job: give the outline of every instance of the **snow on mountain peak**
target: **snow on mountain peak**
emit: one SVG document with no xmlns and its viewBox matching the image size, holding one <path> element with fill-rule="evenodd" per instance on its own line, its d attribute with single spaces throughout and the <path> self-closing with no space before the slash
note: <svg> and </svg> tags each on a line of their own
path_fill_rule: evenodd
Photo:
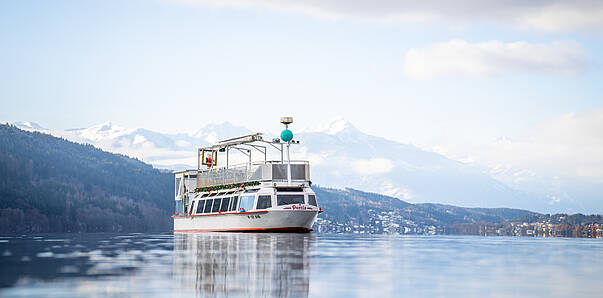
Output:
<svg viewBox="0 0 603 298">
<path fill-rule="evenodd" d="M 11 123 L 15 126 L 21 129 L 31 131 L 48 131 L 48 129 L 43 127 L 40 125 L 34 122 L 26 121 L 18 121 L 20 122 Z"/>
<path fill-rule="evenodd" d="M 316 126 L 300 131 L 302 132 L 325 133 L 325 134 L 334 135 L 347 131 L 354 131 L 357 129 L 349 121 L 342 118 L 336 118 L 324 123 L 320 124 Z"/>
<path fill-rule="evenodd" d="M 124 135 L 132 131 L 132 129 L 127 129 L 123 127 L 113 124 L 110 122 L 105 122 L 100 124 L 92 126 L 88 128 L 80 129 L 76 129 L 68 130 L 73 134 L 78 137 L 90 140 L 97 141 L 104 139 L 111 139 L 119 137 Z"/>
<path fill-rule="evenodd" d="M 94 130 L 98 132 L 121 131 L 126 129 L 122 127 L 114 124 L 111 122 L 105 122 L 100 124 L 92 126 L 87 130 Z"/>
</svg>

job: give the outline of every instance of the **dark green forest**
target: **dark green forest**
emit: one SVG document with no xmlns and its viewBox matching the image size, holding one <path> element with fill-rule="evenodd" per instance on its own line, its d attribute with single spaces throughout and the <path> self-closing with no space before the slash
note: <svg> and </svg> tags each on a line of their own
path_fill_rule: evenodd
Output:
<svg viewBox="0 0 603 298">
<path fill-rule="evenodd" d="M 173 174 L 162 172 L 138 160 L 106 152 L 89 145 L 82 145 L 41 133 L 24 131 L 9 125 L 0 125 L 0 233 L 84 232 L 139 231 L 170 231 L 172 223 L 171 219 Z"/>
</svg>

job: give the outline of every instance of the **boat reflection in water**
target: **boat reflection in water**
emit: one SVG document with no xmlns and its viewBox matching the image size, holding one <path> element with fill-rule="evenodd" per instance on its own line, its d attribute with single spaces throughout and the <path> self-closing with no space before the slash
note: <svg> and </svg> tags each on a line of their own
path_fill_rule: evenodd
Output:
<svg viewBox="0 0 603 298">
<path fill-rule="evenodd" d="M 177 292 L 188 293 L 196 293 L 205 296 L 300 296 L 307 297 L 309 292 L 310 256 L 315 244 L 315 236 L 311 234 L 251 233 L 203 233 L 199 234 L 177 233 L 174 237 L 174 285 Z"/>
</svg>

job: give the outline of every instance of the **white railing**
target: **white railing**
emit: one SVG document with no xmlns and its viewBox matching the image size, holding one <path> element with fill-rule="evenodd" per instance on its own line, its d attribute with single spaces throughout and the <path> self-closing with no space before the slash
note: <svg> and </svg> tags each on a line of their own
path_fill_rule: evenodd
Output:
<svg viewBox="0 0 603 298">
<path fill-rule="evenodd" d="M 217 168 L 198 171 L 197 176 L 198 187 L 239 183 L 254 181 L 287 181 L 287 162 L 274 161 L 247 163 L 230 166 L 227 168 Z M 309 170 L 309 161 L 291 161 L 291 173 L 292 181 L 310 181 Z"/>
</svg>

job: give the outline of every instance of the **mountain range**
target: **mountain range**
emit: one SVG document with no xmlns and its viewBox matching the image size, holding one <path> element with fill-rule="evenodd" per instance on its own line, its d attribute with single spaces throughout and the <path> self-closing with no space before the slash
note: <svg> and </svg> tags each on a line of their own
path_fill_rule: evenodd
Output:
<svg viewBox="0 0 603 298">
<path fill-rule="evenodd" d="M 123 155 L 107 152 L 88 144 L 80 144 L 42 133 L 25 131 L 10 125 L 0 125 L 0 233 L 94 232 L 131 232 L 172 231 L 172 223 L 174 179 L 172 172 L 157 169 L 146 163 Z M 316 193 L 323 211 L 314 227 L 320 232 L 402 233 L 407 234 L 482 234 L 488 229 L 506 225 L 553 221 L 564 225 L 566 231 L 573 232 L 558 235 L 580 237 L 574 231 L 586 224 L 601 223 L 601 216 L 571 215 L 561 214 L 552 216 L 514 208 L 467 208 L 445 204 L 423 203 L 410 203 L 394 197 L 347 188 L 342 190 L 315 185 L 311 186 Z"/>
<path fill-rule="evenodd" d="M 174 178 L 170 172 L 159 170 L 141 161 L 118 154 L 106 152 L 88 144 L 79 144 L 43 133 L 25 131 L 9 125 L 0 125 L 0 233 L 94 232 L 119 232 L 172 231 L 172 223 Z M 413 228 L 412 233 L 423 234 L 429 230 L 434 233 L 444 233 L 449 226 L 457 224 L 505 222 L 518 216 L 540 215 L 531 211 L 503 208 L 467 208 L 437 204 L 411 204 L 393 197 L 350 189 L 340 190 L 312 185 L 319 198 L 321 208 L 325 211 L 317 224 L 318 230 L 345 232 L 355 226 L 380 226 L 371 232 L 386 232 L 382 227 L 397 226 L 396 232 L 412 232 L 402 227 Z M 385 226 L 383 220 L 377 220 L 379 216 L 387 218 Z M 339 227 L 346 227 L 345 231 L 339 231 Z"/>
<path fill-rule="evenodd" d="M 313 128 L 298 130 L 293 137 L 301 143 L 292 147 L 292 159 L 305 159 L 311 161 L 311 175 L 313 183 L 332 188 L 353 188 L 395 197 L 411 203 L 441 203 L 467 207 L 506 208 L 518 208 L 544 212 L 601 212 L 603 208 L 599 205 L 585 205 L 575 200 L 549 200 L 546 196 L 520 191 L 494 178 L 486 171 L 472 165 L 453 160 L 434 152 L 428 151 L 410 144 L 405 144 L 364 133 L 347 121 L 339 119 Z M 108 151 L 122 154 L 140 159 L 158 168 L 173 169 L 196 168 L 196 148 L 212 144 L 218 140 L 252 133 L 249 129 L 226 122 L 219 124 L 209 124 L 193 132 L 170 134 L 162 133 L 140 128 L 125 128 L 108 122 L 86 128 L 70 129 L 62 131 L 49 129 L 32 122 L 17 122 L 12 124 L 24 130 L 44 132 L 76 142 L 90 144 Z M 233 155 L 231 160 L 244 162 L 244 157 Z M 265 138 L 275 137 L 269 134 Z"/>
</svg>

